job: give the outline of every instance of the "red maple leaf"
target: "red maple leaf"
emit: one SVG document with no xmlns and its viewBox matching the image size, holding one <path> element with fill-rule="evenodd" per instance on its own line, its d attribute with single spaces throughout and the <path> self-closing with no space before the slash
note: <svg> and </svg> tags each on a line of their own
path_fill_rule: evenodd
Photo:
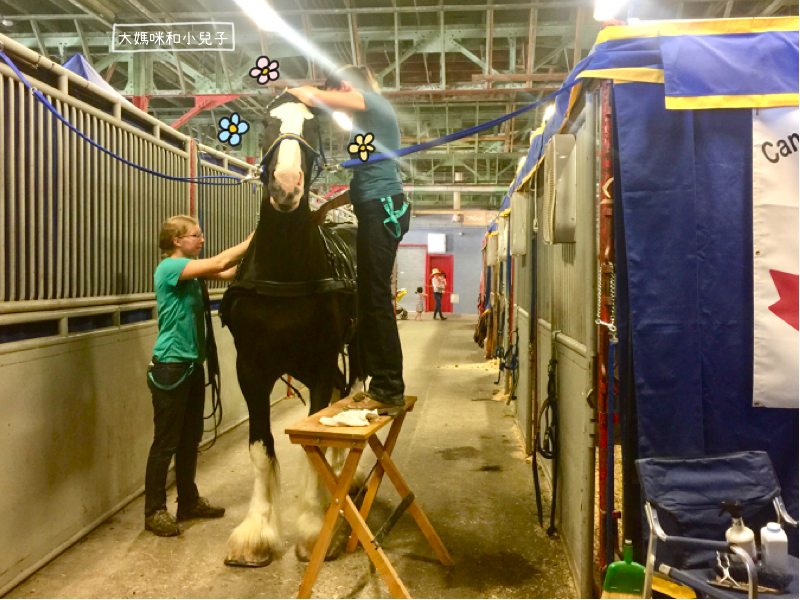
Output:
<svg viewBox="0 0 800 600">
<path fill-rule="evenodd" d="M 768 307 L 768 309 L 781 319 L 797 330 L 800 330 L 800 319 L 798 311 L 799 299 L 800 277 L 795 274 L 787 273 L 775 270 L 770 270 L 769 272 L 780 297 L 779 301 Z"/>
</svg>

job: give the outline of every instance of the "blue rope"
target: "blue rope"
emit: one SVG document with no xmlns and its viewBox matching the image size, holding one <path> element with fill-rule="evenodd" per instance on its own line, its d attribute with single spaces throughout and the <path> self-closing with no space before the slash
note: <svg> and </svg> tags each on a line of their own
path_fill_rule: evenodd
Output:
<svg viewBox="0 0 800 600">
<path fill-rule="evenodd" d="M 118 155 L 99 144 L 69 123 L 47 99 L 39 90 L 35 89 L 6 54 L 0 49 L 0 56 L 15 73 L 19 79 L 48 110 L 74 133 L 99 150 L 127 165 L 149 174 L 169 180 L 189 183 L 194 182 L 205 185 L 230 186 L 239 184 L 241 180 L 235 177 L 226 175 L 194 177 L 178 177 L 165 174 L 152 170 L 132 162 Z M 202 181 L 206 179 L 230 179 L 235 181 L 229 183 Z"/>
<path fill-rule="evenodd" d="M 349 159 L 342 164 L 342 168 L 353 168 L 382 160 L 399 158 L 414 153 L 420 152 L 470 136 L 492 128 L 535 108 L 568 91 L 581 80 L 577 79 L 567 85 L 541 99 L 508 114 L 458 132 L 454 132 L 433 140 L 394 151 L 374 155 L 364 162 L 359 159 Z"/>
</svg>

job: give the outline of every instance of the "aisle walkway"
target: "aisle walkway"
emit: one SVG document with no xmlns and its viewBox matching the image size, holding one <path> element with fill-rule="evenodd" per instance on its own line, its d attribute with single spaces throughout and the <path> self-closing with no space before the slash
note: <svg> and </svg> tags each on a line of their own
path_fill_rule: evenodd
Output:
<svg viewBox="0 0 800 600">
<path fill-rule="evenodd" d="M 471 340 L 476 317 L 452 317 L 446 321 L 399 322 L 404 351 L 407 394 L 419 396 L 417 408 L 409 415 L 393 457 L 455 560 L 455 568 L 440 567 L 410 516 L 404 515 L 382 546 L 412 595 L 417 598 L 559 598 L 576 596 L 561 543 L 547 538 L 536 522 L 530 467 L 520 449 L 509 407 L 491 400 L 496 372 L 483 362 L 483 351 Z M 306 565 L 294 557 L 297 484 L 295 476 L 302 455 L 283 433 L 285 427 L 304 417 L 306 409 L 299 401 L 285 400 L 273 408 L 273 429 L 282 472 L 283 518 L 286 553 L 264 569 L 234 569 L 223 566 L 227 537 L 246 513 L 252 487 L 252 472 L 247 451 L 247 423 L 222 437 L 210 451 L 201 455 L 198 477 L 200 492 L 229 509 L 223 520 L 191 523 L 180 538 L 158 538 L 142 530 L 142 498 L 138 499 L 6 596 L 12 598 L 295 598 Z M 362 550 L 354 554 L 323 565 L 313 595 L 319 598 L 390 598 Z M 384 519 L 399 501 L 390 485 L 384 484 L 369 520 L 374 525 Z M 170 494 L 170 507 L 174 508 L 174 488 Z"/>
</svg>

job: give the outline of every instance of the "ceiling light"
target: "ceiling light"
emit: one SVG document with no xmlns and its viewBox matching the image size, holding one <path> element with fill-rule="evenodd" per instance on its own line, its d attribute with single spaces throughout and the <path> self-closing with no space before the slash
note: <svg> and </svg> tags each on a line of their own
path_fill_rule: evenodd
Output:
<svg viewBox="0 0 800 600">
<path fill-rule="evenodd" d="M 238 5 L 255 21 L 262 30 L 274 32 L 278 32 L 284 23 L 283 21 L 271 7 L 262 0 L 235 0 Z"/>
<path fill-rule="evenodd" d="M 341 112 L 337 111 L 332 113 L 332 117 L 341 128 L 348 131 L 352 130 L 352 121 L 348 116 Z"/>
<path fill-rule="evenodd" d="M 1 22 L 3 26 L 7 27 L 11 27 L 14 23 L 13 21 L 7 18 L 3 18 Z"/>
<path fill-rule="evenodd" d="M 555 112 L 555 104 L 551 103 L 546 108 L 543 116 L 542 123 L 543 124 L 553 116 Z"/>
<path fill-rule="evenodd" d="M 337 67 L 330 59 L 320 52 L 306 39 L 293 30 L 264 0 L 234 0 L 244 12 L 257 24 L 259 28 L 265 31 L 277 33 L 305 54 L 310 56 L 314 61 L 321 65 L 327 70 L 333 70 Z"/>
<path fill-rule="evenodd" d="M 601 22 L 614 18 L 626 2 L 626 0 L 596 0 L 594 15 L 594 19 Z"/>
</svg>

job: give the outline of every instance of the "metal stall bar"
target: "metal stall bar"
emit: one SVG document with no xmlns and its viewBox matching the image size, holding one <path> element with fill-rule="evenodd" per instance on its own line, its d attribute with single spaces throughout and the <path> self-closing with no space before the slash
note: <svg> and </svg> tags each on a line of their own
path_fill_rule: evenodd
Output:
<svg viewBox="0 0 800 600">
<path fill-rule="evenodd" d="M 6 225 L 5 221 L 6 205 L 8 201 L 5 192 L 6 152 L 0 152 L 0 265 L 6 265 Z M 6 140 L 6 78 L 0 74 L 0 140 Z M 0 275 L 0 301 L 6 301 L 6 278 Z"/>
<path fill-rule="evenodd" d="M 27 187 L 28 183 L 27 179 L 26 163 L 30 162 L 26 141 L 30 139 L 32 131 L 31 110 L 32 106 L 28 105 L 27 90 L 23 85 L 19 83 L 18 90 L 19 128 L 18 146 L 19 150 L 17 179 L 18 207 L 17 216 L 18 220 L 15 226 L 19 233 L 19 293 L 20 299 L 28 299 L 27 273 L 28 236 L 26 231 L 28 206 L 31 197 L 28 193 Z"/>
<path fill-rule="evenodd" d="M 63 278 L 65 248 L 64 237 L 64 221 L 65 217 L 64 202 L 67 182 L 66 173 L 66 159 L 64 145 L 64 125 L 53 117 L 51 121 L 55 130 L 57 159 L 57 177 L 55 189 L 56 197 L 56 219 L 57 237 L 53 255 L 53 266 L 55 270 L 55 278 L 51 276 L 51 282 L 55 279 L 55 287 L 51 298 L 62 298 L 65 294 Z M 55 107 L 63 114 L 64 108 L 60 100 L 55 99 Z M 49 97 L 52 103 L 54 98 Z"/>
<path fill-rule="evenodd" d="M 49 218 L 45 224 L 45 207 L 52 207 L 52 174 L 51 131 L 42 104 L 37 102 L 38 144 L 37 164 L 41 172 L 37 178 L 38 193 L 37 198 L 37 226 L 38 230 L 37 243 L 37 299 L 49 298 L 45 285 L 45 239 L 48 239 L 48 247 L 52 242 L 52 222 Z M 47 210 L 48 215 L 52 214 L 52 210 Z"/>
<path fill-rule="evenodd" d="M 66 194 L 67 206 L 65 223 L 68 224 L 65 233 L 68 240 L 68 264 L 65 263 L 65 275 L 69 280 L 68 292 L 64 293 L 66 297 L 76 297 L 76 260 L 77 246 L 75 238 L 75 233 L 77 226 L 77 212 L 75 204 L 77 193 L 77 147 L 75 143 L 76 136 L 65 128 L 65 142 L 69 149 L 69 177 L 70 191 Z M 69 107 L 70 121 L 73 125 L 77 123 L 76 107 Z"/>
<path fill-rule="evenodd" d="M 36 284 L 37 244 L 36 228 L 38 216 L 36 203 L 37 199 L 36 189 L 41 186 L 41 180 L 37 178 L 35 170 L 37 166 L 41 169 L 41 161 L 36 161 L 37 152 L 41 145 L 40 135 L 37 135 L 34 119 L 36 111 L 33 95 L 26 88 L 25 93 L 26 97 L 27 137 L 26 157 L 27 169 L 27 184 L 25 193 L 26 199 L 26 218 L 20 225 L 27 230 L 26 259 L 29 267 L 23 272 L 27 274 L 27 292 L 25 297 L 29 299 L 38 299 Z M 37 133 L 41 133 L 41 127 Z"/>
<path fill-rule="evenodd" d="M 90 296 L 99 295 L 99 264 L 100 256 L 98 250 L 103 239 L 99 234 L 99 224 L 98 220 L 99 208 L 99 195 L 100 191 L 98 165 L 98 152 L 91 146 L 86 147 L 87 155 L 87 174 L 91 178 L 90 195 L 90 199 L 86 207 L 90 208 L 86 223 L 90 223 L 86 238 L 90 252 L 90 263 L 89 270 L 92 276 L 88 286 Z M 87 116 L 87 120 L 90 124 L 89 137 L 98 140 L 97 118 L 93 116 Z"/>
<path fill-rule="evenodd" d="M 14 149 L 8 153 L 8 172 L 11 178 L 8 187 L 8 222 L 5 230 L 8 234 L 8 254 L 9 258 L 8 281 L 9 287 L 8 300 L 17 300 L 16 293 L 16 250 L 17 246 L 16 235 L 16 212 L 15 208 L 16 200 L 16 160 L 20 155 L 17 143 L 16 124 L 18 123 L 15 98 L 16 86 L 16 81 L 10 78 L 8 95 L 9 117 L 8 124 L 9 134 L 8 139 L 10 144 Z"/>
<path fill-rule="evenodd" d="M 613 201 L 609 187 L 613 179 L 612 144 L 612 125 L 610 100 L 611 82 L 604 80 L 601 85 L 600 120 L 600 184 L 597 211 L 599 218 L 599 237 L 597 269 L 600 275 L 598 293 L 600 320 L 604 323 L 611 323 L 611 274 L 613 270 Z M 609 334 L 608 327 L 598 324 L 597 328 L 598 352 L 597 356 L 598 390 L 597 414 L 598 430 L 598 471 L 599 531 L 600 543 L 597 560 L 600 570 L 604 569 L 613 557 L 608 557 L 605 550 L 607 537 L 615 534 L 606 527 L 606 514 L 615 508 L 607 504 L 606 497 L 607 479 L 609 475 L 607 467 L 608 417 L 607 413 L 609 386 L 613 386 L 613 373 L 607 373 Z"/>
</svg>

